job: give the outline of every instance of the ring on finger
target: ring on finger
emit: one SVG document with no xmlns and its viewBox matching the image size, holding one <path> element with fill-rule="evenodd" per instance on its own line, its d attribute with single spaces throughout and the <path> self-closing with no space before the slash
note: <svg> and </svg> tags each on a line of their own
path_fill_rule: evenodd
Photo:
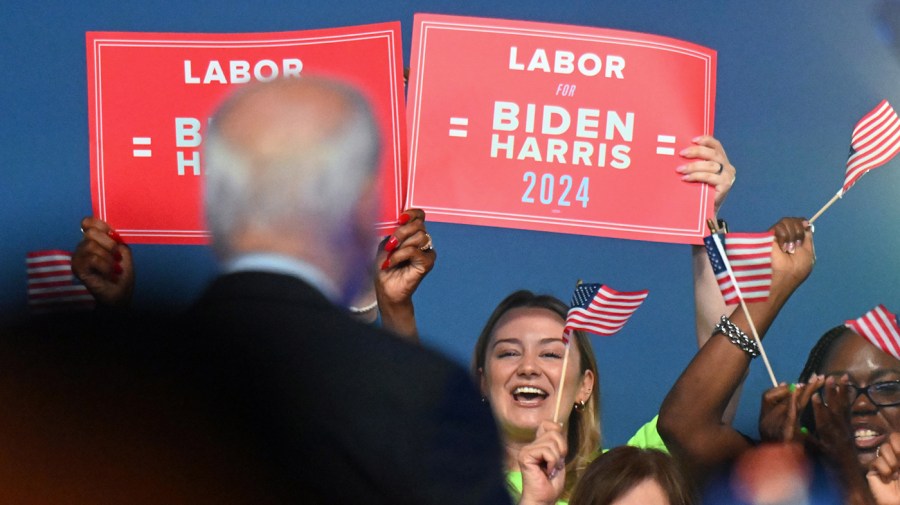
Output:
<svg viewBox="0 0 900 505">
<path fill-rule="evenodd" d="M 433 251 L 434 249 L 432 237 L 426 231 L 425 235 L 427 239 L 427 243 L 419 248 L 421 251 L 426 252 Z"/>
<path fill-rule="evenodd" d="M 719 168 L 717 172 L 716 171 L 716 175 L 721 175 L 724 169 L 724 165 L 720 162 L 719 163 Z"/>
</svg>

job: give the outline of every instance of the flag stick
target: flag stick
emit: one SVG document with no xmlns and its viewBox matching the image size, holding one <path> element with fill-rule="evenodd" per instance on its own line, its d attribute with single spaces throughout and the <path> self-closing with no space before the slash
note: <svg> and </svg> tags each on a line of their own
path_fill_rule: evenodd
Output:
<svg viewBox="0 0 900 505">
<path fill-rule="evenodd" d="M 743 298 L 740 298 L 740 304 L 747 320 L 750 326 L 751 332 L 755 342 L 757 345 L 766 368 L 773 385 L 773 387 L 777 387 L 778 383 L 774 375 L 774 373 L 762 343 Z"/>
<path fill-rule="evenodd" d="M 843 188 L 834 195 L 829 202 L 824 205 L 813 217 L 809 219 L 809 223 L 811 224 L 832 205 L 839 199 L 843 196 Z"/>
<path fill-rule="evenodd" d="M 725 264 L 728 275 L 737 295 L 744 314 L 750 326 L 751 332 L 757 345 L 774 388 L 778 386 L 774 373 L 749 312 L 733 271 L 728 261 L 726 259 Z M 717 228 L 710 223 L 707 224 L 712 232 L 713 241 L 719 253 L 723 258 L 727 258 L 724 248 L 716 232 Z"/>
<path fill-rule="evenodd" d="M 564 339 L 566 343 L 559 386 L 557 390 L 557 396 L 553 419 L 554 424 L 559 422 L 559 414 L 566 374 L 570 345 L 570 340 L 571 332 L 567 330 L 564 335 Z"/>
</svg>

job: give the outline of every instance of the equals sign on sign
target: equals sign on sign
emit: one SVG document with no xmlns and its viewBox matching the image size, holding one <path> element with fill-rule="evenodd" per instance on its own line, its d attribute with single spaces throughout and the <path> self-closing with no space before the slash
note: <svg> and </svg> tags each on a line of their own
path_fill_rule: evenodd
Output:
<svg viewBox="0 0 900 505">
<path fill-rule="evenodd" d="M 151 157 L 152 153 L 151 149 L 148 148 L 144 149 L 139 149 L 135 148 L 137 149 L 133 149 L 133 157 L 138 158 L 147 158 Z M 133 137 L 132 141 L 134 146 L 151 146 L 151 137 Z"/>
<path fill-rule="evenodd" d="M 663 155 L 667 155 L 674 156 L 675 152 L 674 145 L 676 141 L 676 137 L 669 135 L 657 135 L 657 142 L 660 144 L 666 144 L 657 146 L 656 150 L 656 154 Z"/>
<path fill-rule="evenodd" d="M 456 137 L 467 138 L 467 129 L 463 129 L 468 126 L 468 118 L 454 117 L 450 117 L 450 123 L 451 127 L 449 131 L 449 137 Z M 459 127 L 465 127 L 463 128 L 457 128 Z"/>
</svg>

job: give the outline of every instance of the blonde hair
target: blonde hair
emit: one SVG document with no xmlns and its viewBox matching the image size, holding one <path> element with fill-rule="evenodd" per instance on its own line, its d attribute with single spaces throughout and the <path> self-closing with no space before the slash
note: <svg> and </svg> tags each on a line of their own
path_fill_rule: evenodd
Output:
<svg viewBox="0 0 900 505">
<path fill-rule="evenodd" d="M 566 484 L 562 499 L 568 497 L 582 474 L 590 463 L 599 453 L 601 445 L 599 386 L 599 374 L 594 353 L 587 335 L 579 330 L 572 333 L 572 339 L 578 348 L 580 357 L 579 363 L 580 373 L 590 370 L 593 374 L 594 382 L 591 389 L 592 393 L 582 408 L 573 410 L 568 425 L 567 442 L 569 450 L 566 459 Z M 472 365 L 472 372 L 477 376 L 482 373 L 485 365 L 488 346 L 491 336 L 501 317 L 511 310 L 519 308 L 543 308 L 556 314 L 564 321 L 568 312 L 568 306 L 556 297 L 549 295 L 539 295 L 527 290 L 520 290 L 511 294 L 501 301 L 488 319 L 478 338 L 473 352 Z"/>
</svg>

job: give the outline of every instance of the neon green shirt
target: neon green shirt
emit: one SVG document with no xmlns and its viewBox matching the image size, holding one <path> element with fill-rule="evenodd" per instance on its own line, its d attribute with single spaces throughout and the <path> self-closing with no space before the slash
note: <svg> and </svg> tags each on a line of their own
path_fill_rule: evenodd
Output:
<svg viewBox="0 0 900 505">
<path fill-rule="evenodd" d="M 656 449 L 668 453 L 667 449 L 657 430 L 658 415 L 653 418 L 653 419 L 641 427 L 628 441 L 626 445 L 647 449 Z M 523 487 L 522 472 L 507 472 L 507 482 L 510 493 L 514 501 L 518 502 L 521 496 Z M 568 505 L 568 500 L 559 500 L 556 505 Z M 603 450 L 605 453 L 608 449 Z"/>
</svg>

